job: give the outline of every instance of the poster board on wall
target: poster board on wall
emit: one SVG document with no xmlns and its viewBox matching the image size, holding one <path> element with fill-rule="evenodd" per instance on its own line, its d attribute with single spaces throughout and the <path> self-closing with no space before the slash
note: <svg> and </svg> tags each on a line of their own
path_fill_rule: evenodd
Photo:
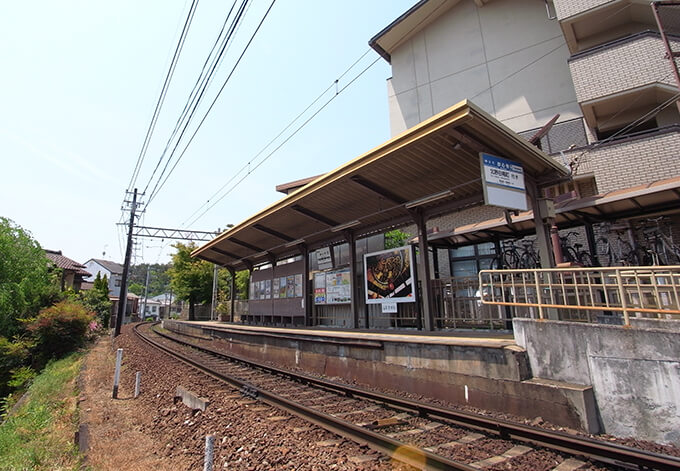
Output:
<svg viewBox="0 0 680 471">
<path fill-rule="evenodd" d="M 406 246 L 397 248 L 385 250 L 364 255 L 364 271 L 366 302 L 370 304 L 380 304 L 384 302 L 415 302 L 414 289 L 414 271 L 410 247 Z"/>
<path fill-rule="evenodd" d="M 314 276 L 314 282 L 315 304 L 320 305 L 343 304 L 351 304 L 352 288 L 350 268 L 346 268 L 316 273 Z"/>
</svg>

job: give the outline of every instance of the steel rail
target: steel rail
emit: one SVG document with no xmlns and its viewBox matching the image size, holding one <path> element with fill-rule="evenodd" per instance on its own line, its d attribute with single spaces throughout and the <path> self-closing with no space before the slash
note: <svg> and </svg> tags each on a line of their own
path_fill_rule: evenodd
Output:
<svg viewBox="0 0 680 471">
<path fill-rule="evenodd" d="M 147 337 L 139 331 L 138 327 L 146 324 L 137 324 L 133 329 L 139 338 L 151 345 L 167 353 L 181 361 L 213 377 L 228 383 L 244 392 L 247 396 L 255 398 L 275 407 L 283 409 L 331 432 L 381 452 L 393 459 L 424 470 L 445 470 L 478 471 L 478 469 L 465 464 L 448 459 L 425 450 L 402 442 L 308 407 L 302 405 L 237 378 L 216 371 Z M 177 343 L 185 344 L 193 349 L 198 347 L 181 341 Z M 155 333 L 177 342 L 177 340 L 159 333 Z"/>
<path fill-rule="evenodd" d="M 199 346 L 157 331 L 156 334 L 178 343 L 227 359 L 245 364 L 255 368 L 272 372 L 300 382 L 341 393 L 349 397 L 359 397 L 388 404 L 392 407 L 434 418 L 443 419 L 450 422 L 496 435 L 506 439 L 513 439 L 576 455 L 584 456 L 593 460 L 618 466 L 631 465 L 641 468 L 655 469 L 663 471 L 680 469 L 680 458 L 670 456 L 583 437 L 576 437 L 565 433 L 532 427 L 500 419 L 491 418 L 483 415 L 453 410 L 371 391 L 353 386 L 334 382 L 264 364 L 203 346 Z"/>
</svg>

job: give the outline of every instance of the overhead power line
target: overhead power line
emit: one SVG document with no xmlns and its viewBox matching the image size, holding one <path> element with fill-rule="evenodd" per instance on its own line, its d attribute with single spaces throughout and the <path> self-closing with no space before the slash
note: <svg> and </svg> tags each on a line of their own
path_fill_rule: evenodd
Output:
<svg viewBox="0 0 680 471">
<path fill-rule="evenodd" d="M 276 2 L 276 0 L 272 0 L 268 8 L 255 29 L 222 85 L 208 109 L 203 116 L 197 127 L 194 131 L 181 153 L 176 160 L 169 172 L 161 182 L 160 177 L 150 195 L 147 203 L 147 207 L 161 190 L 169 178 L 172 174 L 184 155 L 203 124 L 212 110 L 218 99 L 228 83 L 263 24 Z"/>
<path fill-rule="evenodd" d="M 237 29 L 249 4 L 249 0 L 244 0 L 241 4 L 226 33 L 226 28 L 236 3 L 235 0 L 226 16 L 221 29 L 209 53 L 206 58 L 200 73 L 189 95 L 172 132 L 144 189 L 145 193 L 152 182 L 157 171 L 167 154 L 181 127 L 181 133 L 175 142 L 175 146 L 168 157 L 156 184 L 162 179 L 174 155 L 179 144 L 203 98 L 205 92 L 211 83 L 215 73 L 221 62 L 228 45 L 232 44 L 230 40 Z M 219 53 L 215 54 L 218 49 Z"/>
<path fill-rule="evenodd" d="M 185 40 L 193 19 L 199 0 L 193 0 L 177 44 L 159 96 L 154 111 L 152 118 L 150 123 L 132 175 L 126 191 L 131 191 L 136 182 L 152 136 L 171 81 L 183 47 Z"/>
<path fill-rule="evenodd" d="M 339 81 L 361 61 L 372 49 L 368 49 L 357 59 L 336 79 L 324 90 L 303 110 L 296 116 L 273 138 L 264 146 L 247 162 L 235 173 L 216 191 L 180 225 L 184 227 L 188 221 L 206 206 L 228 186 L 233 181 L 241 174 L 248 169 L 251 164 L 261 155 L 303 116 L 332 89 L 336 87 L 336 96 L 340 93 L 337 89 Z"/>
<path fill-rule="evenodd" d="M 230 193 L 251 174 L 272 156 L 276 152 L 299 132 L 345 90 L 350 86 L 375 64 L 381 59 L 380 56 L 355 76 L 350 82 L 340 89 L 316 111 L 299 126 L 287 137 L 251 169 L 249 168 L 246 174 L 243 176 L 221 196 L 215 201 L 204 211 L 189 224 L 195 223 L 204 215 Z M 249 166 L 252 161 L 247 164 Z"/>
</svg>

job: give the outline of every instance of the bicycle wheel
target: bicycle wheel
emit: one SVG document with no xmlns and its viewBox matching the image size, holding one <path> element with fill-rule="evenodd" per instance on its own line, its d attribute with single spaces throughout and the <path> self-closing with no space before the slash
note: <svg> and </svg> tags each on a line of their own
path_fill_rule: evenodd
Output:
<svg viewBox="0 0 680 471">
<path fill-rule="evenodd" d="M 638 266 L 642 263 L 640 263 L 640 258 L 637 252 L 631 249 L 631 251 L 625 255 L 625 260 L 628 266 Z"/>
<path fill-rule="evenodd" d="M 522 255 L 520 263 L 520 267 L 524 269 L 530 269 L 539 268 L 540 264 L 538 259 L 532 252 L 526 252 Z"/>
<path fill-rule="evenodd" d="M 504 268 L 513 269 L 521 268 L 519 262 L 520 262 L 518 254 L 515 250 L 510 249 L 503 252 L 503 262 Z"/>
<path fill-rule="evenodd" d="M 590 253 L 586 252 L 582 252 L 578 254 L 578 259 L 580 264 L 584 267 L 591 267 L 595 266 L 595 264 L 593 258 Z"/>
<path fill-rule="evenodd" d="M 503 257 L 500 255 L 496 255 L 491 261 L 489 265 L 489 269 L 494 270 L 502 269 L 504 268 L 502 265 Z"/>
<path fill-rule="evenodd" d="M 563 247 L 563 253 L 562 253 L 564 261 L 567 262 L 574 263 L 578 263 L 579 259 L 577 254 L 575 250 L 571 247 Z"/>
</svg>

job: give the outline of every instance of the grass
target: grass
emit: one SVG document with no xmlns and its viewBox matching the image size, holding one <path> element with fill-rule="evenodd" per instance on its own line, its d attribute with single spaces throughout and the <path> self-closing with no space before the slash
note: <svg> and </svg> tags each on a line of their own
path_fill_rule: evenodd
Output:
<svg viewBox="0 0 680 471">
<path fill-rule="evenodd" d="M 76 379 L 82 362 L 82 354 L 77 353 L 60 360 L 51 362 L 35 379 L 27 393 L 27 398 L 0 426 L 0 469 L 10 471 L 55 470 L 80 470 L 81 459 L 74 441 L 74 436 L 78 423 Z"/>
</svg>

